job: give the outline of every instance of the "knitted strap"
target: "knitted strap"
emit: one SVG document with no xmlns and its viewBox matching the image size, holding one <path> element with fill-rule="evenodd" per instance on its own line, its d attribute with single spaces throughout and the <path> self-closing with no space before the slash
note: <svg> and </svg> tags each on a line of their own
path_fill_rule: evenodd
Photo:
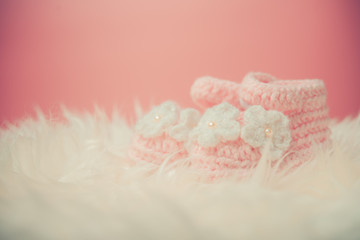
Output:
<svg viewBox="0 0 360 240">
<path fill-rule="evenodd" d="M 227 102 L 231 104 L 240 109 L 242 109 L 238 98 L 239 84 L 231 81 L 217 79 L 212 77 L 203 77 L 196 80 L 192 86 L 190 94 L 194 102 L 199 106 L 203 108 L 208 108 L 214 106 L 223 102 Z"/>
<path fill-rule="evenodd" d="M 277 110 L 285 113 L 295 111 L 299 112 L 304 111 L 309 111 L 319 109 L 326 105 L 326 90 L 323 81 L 316 79 L 294 80 L 279 80 L 272 76 L 264 73 L 249 73 L 244 79 L 242 83 L 239 87 L 239 97 L 244 104 L 256 105 L 260 105 L 267 109 Z"/>
</svg>

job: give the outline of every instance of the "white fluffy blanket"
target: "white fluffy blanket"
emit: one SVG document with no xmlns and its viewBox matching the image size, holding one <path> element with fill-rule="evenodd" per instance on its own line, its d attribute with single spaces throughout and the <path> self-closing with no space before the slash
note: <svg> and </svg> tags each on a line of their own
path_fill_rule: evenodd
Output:
<svg viewBox="0 0 360 240">
<path fill-rule="evenodd" d="M 55 121 L 46 119 L 40 111 L 37 119 L 26 119 L 15 125 L 8 125 L 0 134 L 0 239 L 87 239 L 283 239 L 360 239 L 360 116 L 355 119 L 347 119 L 340 123 L 332 123 L 334 147 L 328 152 L 319 154 L 313 162 L 284 177 L 272 174 L 266 167 L 257 169 L 257 176 L 243 181 L 227 179 L 210 183 L 200 182 L 182 165 L 154 168 L 147 165 L 136 165 L 126 157 L 126 153 L 132 137 L 132 128 L 115 112 L 110 120 L 101 110 L 97 109 L 93 114 L 77 114 L 64 110 L 65 120 Z"/>
</svg>

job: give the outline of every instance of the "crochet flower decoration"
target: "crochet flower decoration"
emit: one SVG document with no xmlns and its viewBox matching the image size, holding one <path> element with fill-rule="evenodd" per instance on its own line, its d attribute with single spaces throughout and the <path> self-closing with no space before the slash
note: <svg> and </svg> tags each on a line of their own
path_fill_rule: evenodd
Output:
<svg viewBox="0 0 360 240">
<path fill-rule="evenodd" d="M 204 147 L 214 147 L 220 142 L 232 141 L 237 140 L 240 135 L 240 124 L 236 120 L 239 114 L 239 110 L 230 104 L 225 102 L 208 109 L 207 109 L 197 125 L 190 133 L 190 138 L 198 142 L 198 144 Z"/>
<path fill-rule="evenodd" d="M 201 116 L 200 112 L 194 109 L 188 108 L 189 109 L 185 109 L 180 112 L 180 116 L 179 123 L 171 128 L 170 127 L 169 134 L 170 136 L 178 141 L 186 141 L 190 132 L 197 124 Z"/>
<path fill-rule="evenodd" d="M 288 149 L 291 141 L 291 136 L 289 128 L 289 120 L 283 113 L 276 111 L 271 110 L 267 112 L 262 106 L 252 106 L 245 111 L 244 116 L 245 125 L 242 129 L 241 138 L 250 145 L 257 148 L 258 147 L 260 148 L 260 152 L 263 153 L 265 149 L 266 143 L 270 144 L 270 159 L 272 160 L 280 158 L 284 152 Z"/>
<path fill-rule="evenodd" d="M 160 105 L 155 107 L 148 113 L 139 120 L 136 125 L 135 128 L 136 133 L 146 138 L 149 138 L 161 136 L 165 132 L 172 126 L 176 123 L 179 117 L 179 108 L 177 104 L 171 101 L 166 101 Z"/>
</svg>

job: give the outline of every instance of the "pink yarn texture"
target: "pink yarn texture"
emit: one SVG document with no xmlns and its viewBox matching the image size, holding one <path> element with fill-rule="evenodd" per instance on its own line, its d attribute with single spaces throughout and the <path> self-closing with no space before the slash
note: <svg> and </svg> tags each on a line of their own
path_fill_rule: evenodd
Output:
<svg viewBox="0 0 360 240">
<path fill-rule="evenodd" d="M 129 151 L 129 156 L 133 159 L 140 161 L 150 162 L 156 164 L 160 165 L 167 157 L 171 157 L 170 162 L 172 162 L 178 159 L 186 157 L 188 155 L 184 147 L 184 142 L 179 142 L 172 138 L 164 134 L 164 135 L 154 138 L 145 138 L 139 135 L 136 135 L 133 140 L 133 143 Z"/>
<path fill-rule="evenodd" d="M 143 137 L 147 132 L 137 132 L 130 150 L 130 156 L 134 159 L 160 164 L 167 158 L 171 161 L 186 159 L 193 170 L 205 175 L 216 177 L 235 174 L 239 176 L 249 174 L 262 157 L 268 158 L 271 165 L 280 169 L 290 169 L 310 160 L 317 150 L 331 145 L 330 136 L 328 108 L 326 102 L 326 89 L 323 81 L 316 79 L 292 80 L 280 80 L 268 74 L 262 73 L 249 73 L 241 83 L 207 77 L 197 79 L 191 88 L 191 96 L 194 102 L 206 111 L 201 118 L 192 118 L 193 120 L 187 129 L 186 140 L 178 141 L 169 135 L 169 131 L 165 129 L 161 136 L 153 137 Z M 173 126 L 178 124 L 179 120 L 172 122 Z"/>
<path fill-rule="evenodd" d="M 220 91 L 233 93 L 229 88 L 237 89 L 237 101 L 232 103 L 241 105 L 240 109 L 245 109 L 258 104 L 268 110 L 275 110 L 281 112 L 288 117 L 291 136 L 290 146 L 283 156 L 280 168 L 297 166 L 309 160 L 316 151 L 314 150 L 327 146 L 330 142 L 330 137 L 328 108 L 326 104 L 326 90 L 323 81 L 317 79 L 295 80 L 279 80 L 270 75 L 262 73 L 249 73 L 244 79 L 242 83 L 235 87 L 230 85 L 227 81 L 214 81 L 212 86 L 218 90 L 212 89 L 212 92 Z M 256 165 L 261 156 L 259 149 L 249 145 L 239 138 L 237 141 L 227 142 L 212 148 L 206 148 L 196 145 L 189 153 L 191 163 L 193 168 L 203 169 L 210 174 L 221 175 L 229 174 L 232 171 L 244 170 L 247 172 Z M 199 82 L 195 82 L 191 92 L 195 102 L 205 102 L 199 100 L 200 93 Z M 243 114 L 239 113 L 239 123 L 244 124 Z M 212 100 L 217 99 L 211 96 L 211 100 L 206 99 L 209 107 Z"/>
</svg>

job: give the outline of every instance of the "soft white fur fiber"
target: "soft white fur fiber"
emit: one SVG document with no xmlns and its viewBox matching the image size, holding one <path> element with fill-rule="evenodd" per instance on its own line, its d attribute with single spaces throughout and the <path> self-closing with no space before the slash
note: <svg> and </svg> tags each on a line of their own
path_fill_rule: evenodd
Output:
<svg viewBox="0 0 360 240">
<path fill-rule="evenodd" d="M 4 126 L 0 134 L 0 239 L 57 239 L 61 240 L 72 239 L 209 239 L 360 239 L 360 116 L 337 123 L 332 123 L 333 148 L 327 152 L 318 152 L 315 160 L 289 175 L 275 174 L 268 168 L 266 160 L 262 159 L 253 177 L 245 180 L 227 179 L 209 182 L 199 180 L 196 174 L 187 169 L 186 158 L 175 165 L 164 164 L 159 168 L 146 164 L 135 164 L 127 158 L 127 150 L 132 138 L 132 129 L 116 111 L 110 119 L 99 108 L 93 113 L 79 114 L 64 109 L 65 120 L 57 121 L 50 120 L 39 111 L 36 119 L 28 118 L 16 124 Z"/>
</svg>

